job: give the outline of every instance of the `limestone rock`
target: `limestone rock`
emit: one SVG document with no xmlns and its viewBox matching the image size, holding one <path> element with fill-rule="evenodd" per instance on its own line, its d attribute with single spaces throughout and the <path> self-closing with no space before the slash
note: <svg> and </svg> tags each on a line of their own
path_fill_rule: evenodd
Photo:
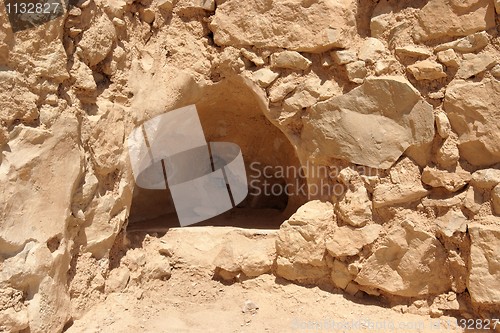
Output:
<svg viewBox="0 0 500 333">
<path fill-rule="evenodd" d="M 78 138 L 75 134 L 78 130 L 78 123 L 75 116 L 62 113 L 51 130 L 22 126 L 18 126 L 10 133 L 9 152 L 4 151 L 0 169 L 0 195 L 3 199 L 0 214 L 2 225 L 0 229 L 0 241 L 3 245 L 1 251 L 10 251 L 17 252 L 23 248 L 28 239 L 44 242 L 57 235 L 64 233 L 70 214 L 70 206 L 72 194 L 81 174 L 81 157 L 78 145 Z M 36 184 L 37 196 L 33 195 L 33 184 Z M 26 179 L 28 174 L 30 182 Z"/>
<path fill-rule="evenodd" d="M 349 272 L 347 266 L 339 260 L 335 260 L 333 263 L 332 271 L 331 275 L 331 279 L 335 286 L 342 289 L 345 289 L 351 281 L 352 281 L 353 277 Z"/>
<path fill-rule="evenodd" d="M 97 85 L 94 79 L 92 70 L 83 62 L 76 59 L 70 73 L 75 80 L 75 87 L 85 92 L 93 92 L 97 89 Z"/>
<path fill-rule="evenodd" d="M 400 56 L 414 57 L 416 58 L 420 57 L 424 57 L 426 58 L 432 55 L 432 52 L 425 48 L 420 46 L 408 45 L 401 47 L 396 47 L 395 50 L 396 54 Z"/>
<path fill-rule="evenodd" d="M 112 270 L 111 270 L 105 283 L 105 289 L 106 293 L 120 292 L 124 290 L 129 282 L 130 278 L 130 270 L 126 267 L 118 267 Z"/>
<path fill-rule="evenodd" d="M 477 189 L 472 186 L 471 186 L 467 189 L 464 203 L 464 207 L 471 211 L 474 214 L 478 214 L 481 209 L 482 202 L 482 198 L 481 194 L 478 189 Z"/>
<path fill-rule="evenodd" d="M 436 219 L 436 223 L 438 226 L 440 232 L 444 235 L 448 237 L 452 237 L 455 232 L 465 233 L 467 228 L 467 219 L 460 210 L 449 210 L 446 214 Z"/>
<path fill-rule="evenodd" d="M 448 118 L 444 112 L 441 111 L 437 113 L 436 112 L 435 119 L 437 131 L 440 137 L 444 139 L 445 139 L 450 136 L 449 135 L 451 131 L 451 125 Z"/>
<path fill-rule="evenodd" d="M 285 68 L 295 70 L 306 70 L 310 66 L 312 62 L 303 56 L 299 53 L 295 51 L 282 51 L 282 52 L 271 54 L 271 66 L 278 68 Z"/>
<path fill-rule="evenodd" d="M 496 185 L 493 189 L 491 193 L 491 197 L 492 209 L 495 214 L 500 215 L 500 185 Z"/>
<path fill-rule="evenodd" d="M 408 65 L 408 69 L 413 75 L 417 80 L 436 80 L 447 76 L 443 69 L 442 65 L 430 60 L 423 60 L 409 66 Z"/>
<path fill-rule="evenodd" d="M 294 82 L 289 81 L 287 82 L 283 82 L 275 84 L 269 89 L 269 99 L 271 103 L 276 103 L 282 100 L 290 93 L 296 88 L 297 84 Z"/>
<path fill-rule="evenodd" d="M 365 61 L 360 60 L 358 61 L 352 62 L 347 64 L 346 67 L 347 75 L 350 81 L 356 83 L 360 84 L 363 83 L 364 79 L 365 78 L 367 74 L 367 70 L 365 65 Z"/>
<path fill-rule="evenodd" d="M 116 39 L 116 32 L 113 24 L 106 15 L 102 15 L 95 24 L 85 31 L 81 40 L 78 45 L 80 50 L 77 52 L 88 66 L 92 67 L 104 60 L 111 50 Z"/>
<path fill-rule="evenodd" d="M 490 189 L 494 187 L 500 183 L 500 170 L 496 169 L 484 169 L 476 171 L 472 175 L 471 184 L 475 187 L 486 189 Z"/>
<path fill-rule="evenodd" d="M 265 64 L 264 60 L 259 56 L 255 53 L 251 51 L 244 48 L 241 48 L 240 51 L 243 57 L 252 62 L 257 66 L 261 66 Z"/>
<path fill-rule="evenodd" d="M 377 168 L 389 168 L 402 154 L 409 146 L 429 142 L 433 139 L 434 133 L 432 107 L 421 98 L 418 92 L 403 77 L 369 77 L 364 84 L 346 94 L 318 103 L 313 106 L 307 118 L 303 120 L 304 124 L 301 136 L 304 150 L 312 152 L 319 151 L 319 157 L 333 157 L 347 160 L 354 163 Z"/>
<path fill-rule="evenodd" d="M 467 285 L 473 303 L 480 305 L 491 305 L 500 303 L 500 254 L 498 250 L 500 247 L 500 229 L 498 225 L 489 225 L 489 226 L 472 223 L 468 228 L 471 240 L 469 275 Z"/>
<path fill-rule="evenodd" d="M 352 190 L 348 190 L 345 195 L 336 207 L 336 211 L 341 219 L 352 226 L 356 227 L 360 227 L 365 225 L 372 220 L 372 215 L 371 202 L 366 189 L 364 186 L 359 186 Z"/>
<path fill-rule="evenodd" d="M 447 255 L 445 250 L 439 241 L 432 235 L 415 227 L 409 222 L 405 221 L 401 226 L 395 226 L 390 229 L 386 238 L 380 243 L 380 247 L 367 259 L 354 281 L 361 285 L 380 289 L 392 294 L 408 297 L 413 297 L 434 294 L 439 294 L 447 291 L 451 288 L 450 274 L 446 266 Z"/>
<path fill-rule="evenodd" d="M 274 72 L 271 70 L 267 68 L 263 68 L 254 72 L 252 76 L 253 80 L 257 82 L 260 86 L 265 87 L 269 86 L 279 75 L 279 74 Z"/>
<path fill-rule="evenodd" d="M 448 50 L 441 51 L 437 53 L 437 57 L 440 62 L 447 66 L 454 67 L 458 67 L 459 65 L 459 61 L 457 56 L 454 50 L 452 49 L 446 49 Z"/>
<path fill-rule="evenodd" d="M 416 36 L 419 40 L 424 41 L 435 39 L 448 36 L 453 37 L 458 37 L 465 36 L 480 31 L 487 30 L 495 26 L 495 17 L 494 8 L 492 2 L 488 0 L 481 0 L 465 2 L 457 1 L 444 2 L 440 0 L 429 0 L 426 4 L 418 13 L 418 19 L 421 30 Z"/>
<path fill-rule="evenodd" d="M 383 228 L 381 225 L 375 224 L 371 224 L 357 229 L 347 226 L 340 227 L 335 230 L 332 235 L 331 238 L 326 241 L 326 247 L 329 253 L 334 257 L 352 256 L 358 254 L 363 247 L 372 243 L 379 237 L 379 235 Z"/>
<path fill-rule="evenodd" d="M 443 168 L 447 168 L 456 165 L 460 157 L 458 148 L 455 140 L 450 137 L 448 137 L 443 143 L 442 145 L 436 153 L 435 158 L 437 163 Z"/>
<path fill-rule="evenodd" d="M 487 33 L 483 31 L 476 33 L 454 41 L 437 46 L 434 50 L 437 52 L 449 49 L 452 49 L 458 52 L 465 53 L 470 53 L 478 51 L 484 48 L 489 42 L 489 38 Z"/>
<path fill-rule="evenodd" d="M 275 47 L 298 51 L 320 53 L 335 47 L 345 47 L 350 38 L 355 34 L 354 15 L 351 9 L 354 1 L 350 0 L 342 2 L 318 1 L 306 6 L 299 0 L 293 0 L 289 2 L 276 2 L 268 6 L 256 0 L 242 2 L 234 0 L 227 0 L 218 6 L 209 28 L 214 32 L 214 39 L 216 44 L 226 46 L 231 45 L 236 46 L 253 45 L 257 47 Z M 314 16 L 314 22 L 310 21 Z"/>
<path fill-rule="evenodd" d="M 378 60 L 375 64 L 374 70 L 376 75 L 381 75 L 386 74 L 397 71 L 400 65 L 398 61 L 394 58 L 393 57 L 389 57 L 385 59 Z"/>
<path fill-rule="evenodd" d="M 447 114 L 453 129 L 459 136 L 459 145 L 460 155 L 473 165 L 486 167 L 493 164 L 500 162 L 500 111 L 497 107 L 500 103 L 500 82 L 495 80 L 486 80 L 476 83 L 458 83 L 447 88 L 444 103 L 444 109 Z"/>
<path fill-rule="evenodd" d="M 394 9 L 391 5 L 388 0 L 383 0 L 378 2 L 373 12 L 370 22 L 370 28 L 371 36 L 378 38 L 382 37 L 385 32 L 389 30 L 391 20 Z"/>
<path fill-rule="evenodd" d="M 495 65 L 497 61 L 488 53 L 484 53 L 479 55 L 471 55 L 462 62 L 456 76 L 458 78 L 466 79 L 478 74 Z"/>
<path fill-rule="evenodd" d="M 500 14 L 500 0 L 495 0 L 495 7 L 497 14 Z"/>
<path fill-rule="evenodd" d="M 471 179 L 471 175 L 469 172 L 462 170 L 458 170 L 452 173 L 442 170 L 434 169 L 436 168 L 427 167 L 423 170 L 422 177 L 422 182 L 433 187 L 443 187 L 447 190 L 451 192 L 455 192 L 459 190 L 465 186 Z"/>
<path fill-rule="evenodd" d="M 500 80 L 500 64 L 498 64 L 494 66 L 491 70 L 492 75 L 497 79 Z"/>
<path fill-rule="evenodd" d="M 407 203 L 419 200 L 427 195 L 430 192 L 423 187 L 410 184 L 379 184 L 375 189 L 373 195 L 373 206 L 376 208 Z"/>
<path fill-rule="evenodd" d="M 368 63 L 373 63 L 381 57 L 386 51 L 386 49 L 384 45 L 379 39 L 370 37 L 365 40 L 361 45 L 358 52 L 358 58 Z"/>
<path fill-rule="evenodd" d="M 307 271 L 307 266 L 320 267 L 326 267 L 326 263 L 324 257 L 326 249 L 325 238 L 329 233 L 335 223 L 333 207 L 329 202 L 311 201 L 299 208 L 297 212 L 281 225 L 276 242 L 276 250 L 278 257 L 278 262 L 277 271 L 278 275 L 291 280 L 297 280 L 307 276 L 307 272 L 301 272 L 302 270 Z"/>
<path fill-rule="evenodd" d="M 355 51 L 349 50 L 337 50 L 339 51 L 335 51 L 331 52 L 331 56 L 335 63 L 339 65 L 344 65 L 357 60 L 357 56 Z"/>
</svg>

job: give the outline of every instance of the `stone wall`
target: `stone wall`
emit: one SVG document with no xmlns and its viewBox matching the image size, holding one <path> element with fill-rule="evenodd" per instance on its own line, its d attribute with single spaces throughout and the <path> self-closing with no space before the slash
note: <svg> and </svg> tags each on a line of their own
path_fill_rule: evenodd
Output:
<svg viewBox="0 0 500 333">
<path fill-rule="evenodd" d="M 107 276 L 117 276 L 109 253 L 119 233 L 126 228 L 134 184 L 124 140 L 133 128 L 154 116 L 182 106 L 213 100 L 215 109 L 225 98 L 212 98 L 213 94 L 231 94 L 231 101 L 242 101 L 241 113 L 250 108 L 282 132 L 293 147 L 300 164 L 327 167 L 335 171 L 322 179 L 337 189 L 333 195 L 316 194 L 280 227 L 277 238 L 274 274 L 299 283 L 330 283 L 352 294 L 360 292 L 387 298 L 412 300 L 435 299 L 434 314 L 450 309 L 489 316 L 500 311 L 500 46 L 498 36 L 500 5 L 498 0 L 447 1 L 443 0 L 394 1 L 314 0 L 265 1 L 257 0 L 80 0 L 62 16 L 32 29 L 12 32 L 2 3 L 0 7 L 0 331 L 59 332 L 71 318 L 77 318 L 88 305 L 81 298 L 100 299 Z M 90 279 L 80 278 L 82 269 L 94 270 Z M 218 89 L 229 83 L 239 89 Z M 309 185 L 322 180 L 311 176 Z"/>
</svg>

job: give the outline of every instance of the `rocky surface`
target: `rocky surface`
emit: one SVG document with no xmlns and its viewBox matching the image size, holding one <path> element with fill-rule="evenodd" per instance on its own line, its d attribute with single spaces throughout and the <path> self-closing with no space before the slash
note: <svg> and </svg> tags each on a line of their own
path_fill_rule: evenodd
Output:
<svg viewBox="0 0 500 333">
<path fill-rule="evenodd" d="M 500 63 L 498 44 L 499 2 L 491 0 L 367 1 L 296 1 L 91 0 L 76 2 L 59 17 L 29 29 L 14 32 L 2 2 L 0 8 L 0 332 L 61 332 L 73 324 L 77 333 L 101 307 L 131 297 L 139 303 L 144 288 L 184 279 L 187 270 L 191 279 L 214 279 L 204 285 L 213 288 L 216 279 L 228 286 L 242 286 L 271 277 L 282 283 L 304 283 L 347 294 L 363 303 L 369 297 L 402 313 L 437 317 L 448 314 L 468 318 L 491 318 L 500 312 L 499 260 L 500 192 Z M 269 229 L 272 219 L 274 231 L 211 227 L 181 229 L 167 228 L 161 223 L 176 211 L 166 198 L 136 187 L 125 141 L 132 130 L 163 112 L 195 103 L 208 141 L 234 142 L 240 146 L 249 172 L 251 162 L 258 162 L 262 169 L 312 167 L 323 171 L 273 177 L 273 185 L 290 185 L 291 195 L 247 198 L 249 210 L 222 220 Z M 174 304 L 170 294 L 150 297 Z M 205 308 L 198 317 L 211 317 Z M 174 284 L 166 292 L 176 294 Z"/>
</svg>

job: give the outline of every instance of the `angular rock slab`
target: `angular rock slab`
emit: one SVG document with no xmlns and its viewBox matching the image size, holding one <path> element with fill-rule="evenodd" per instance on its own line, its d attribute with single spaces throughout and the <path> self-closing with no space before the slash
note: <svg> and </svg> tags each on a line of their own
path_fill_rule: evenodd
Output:
<svg viewBox="0 0 500 333">
<path fill-rule="evenodd" d="M 315 158 L 328 158 L 332 157 L 371 167 L 387 169 L 392 166 L 408 147 L 430 142 L 434 135 L 434 119 L 432 106 L 423 100 L 419 93 L 405 78 L 397 76 L 369 77 L 364 84 L 344 95 L 334 97 L 313 106 L 308 115 L 303 120 L 302 140 L 303 144 L 302 148 L 311 153 Z"/>
<path fill-rule="evenodd" d="M 500 305 L 500 226 L 496 225 L 482 225 L 474 223 L 470 225 L 468 229 L 471 237 L 471 243 L 469 275 L 467 285 L 473 303 L 484 305 L 495 304 Z"/>
<path fill-rule="evenodd" d="M 216 12 L 210 25 L 210 29 L 214 32 L 215 43 L 219 45 L 232 46 L 254 45 L 258 47 L 278 47 L 296 51 L 313 52 L 322 52 L 335 47 L 346 47 L 349 40 L 355 33 L 355 20 L 354 15 L 350 8 L 354 8 L 355 4 L 353 0 L 335 1 L 318 0 L 307 6 L 302 0 L 288 0 L 266 1 L 252 0 L 246 1 L 228 0 L 217 7 Z"/>
<path fill-rule="evenodd" d="M 500 82 L 495 80 L 483 80 L 485 81 L 474 83 L 465 82 L 455 84 L 447 89 L 444 104 L 444 109 L 447 114 L 453 129 L 459 136 L 459 148 L 461 157 L 466 159 L 470 163 L 476 166 L 486 167 L 494 164 L 500 162 L 500 110 L 498 106 L 500 105 Z"/>
</svg>

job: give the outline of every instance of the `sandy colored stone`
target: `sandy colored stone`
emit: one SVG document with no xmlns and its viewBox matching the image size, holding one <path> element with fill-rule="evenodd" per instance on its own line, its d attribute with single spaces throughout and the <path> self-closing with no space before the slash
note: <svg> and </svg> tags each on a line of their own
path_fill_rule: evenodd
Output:
<svg viewBox="0 0 500 333">
<path fill-rule="evenodd" d="M 387 236 L 363 265 L 361 270 L 354 281 L 361 285 L 377 288 L 396 295 L 411 297 L 442 293 L 449 290 L 451 282 L 446 263 L 447 254 L 440 242 L 431 234 L 419 229 L 409 222 L 404 221 L 402 226 L 396 226 L 390 229 Z"/>
<path fill-rule="evenodd" d="M 279 74 L 274 72 L 271 70 L 267 68 L 263 68 L 258 70 L 253 73 L 252 78 L 256 82 L 263 87 L 266 87 L 270 85 L 279 75 Z"/>
<path fill-rule="evenodd" d="M 500 228 L 495 225 L 486 226 L 474 223 L 469 225 L 468 229 L 471 237 L 471 242 L 469 275 L 467 285 L 470 294 L 473 302 L 478 305 L 491 305 L 500 303 L 500 254 L 497 249 L 500 248 Z"/>
<path fill-rule="evenodd" d="M 371 202 L 366 189 L 364 186 L 359 186 L 352 190 L 348 190 L 345 195 L 336 207 L 336 211 L 342 220 L 352 226 L 357 227 L 364 226 L 372 220 L 372 213 Z"/>
<path fill-rule="evenodd" d="M 435 158 L 437 163 L 443 168 L 447 168 L 456 165 L 460 157 L 459 150 L 456 143 L 454 139 L 450 137 L 446 138 L 441 146 L 436 153 Z"/>
<path fill-rule="evenodd" d="M 105 287 L 106 293 L 119 292 L 123 291 L 126 287 L 130 279 L 130 270 L 126 267 L 118 267 L 118 268 L 111 270 L 107 279 L 106 280 L 106 285 Z"/>
<path fill-rule="evenodd" d="M 488 45 L 489 41 L 489 36 L 485 31 L 481 31 L 476 33 L 454 41 L 447 43 L 441 44 L 434 48 L 435 52 L 443 51 L 448 49 L 452 49 L 458 52 L 465 53 L 469 53 L 476 52 L 482 49 Z"/>
<path fill-rule="evenodd" d="M 358 58 L 368 63 L 373 63 L 381 57 L 382 57 L 386 50 L 385 46 L 382 41 L 376 38 L 370 37 L 365 40 L 360 46 L 358 53 Z"/>
<path fill-rule="evenodd" d="M 425 48 L 420 46 L 410 45 L 405 45 L 407 46 L 398 47 L 394 48 L 397 55 L 401 56 L 414 57 L 418 58 L 419 57 L 426 57 L 426 58 L 433 54 L 432 53 L 432 52 Z"/>
<path fill-rule="evenodd" d="M 494 214 L 499 215 L 500 215 L 500 185 L 497 184 L 492 190 L 491 195 L 492 211 L 493 209 Z"/>
<path fill-rule="evenodd" d="M 330 254 L 334 257 L 352 256 L 358 254 L 363 247 L 372 243 L 377 239 L 383 227 L 377 224 L 370 224 L 361 228 L 354 228 L 347 226 L 340 227 L 335 230 L 330 238 L 326 242 L 326 248 Z"/>
<path fill-rule="evenodd" d="M 481 82 L 468 82 L 458 83 L 447 88 L 444 103 L 444 109 L 447 114 L 453 129 L 459 136 L 458 146 L 460 151 L 460 155 L 473 165 L 486 167 L 500 161 L 500 112 L 496 106 L 500 104 L 500 82 L 495 80 L 489 80 L 487 79 Z"/>
<path fill-rule="evenodd" d="M 368 78 L 363 85 L 342 96 L 334 97 L 324 102 L 318 103 L 311 108 L 309 118 L 304 120 L 304 126 L 301 137 L 305 144 L 303 149 L 312 152 L 319 148 L 320 155 L 345 159 L 351 162 L 372 167 L 389 168 L 409 146 L 431 141 L 434 135 L 432 108 L 423 100 L 415 89 L 403 77 L 382 77 L 378 78 Z"/>
<path fill-rule="evenodd" d="M 495 18 L 494 7 L 491 1 L 483 0 L 463 2 L 459 1 L 448 2 L 444 2 L 440 0 L 429 0 L 426 4 L 418 13 L 418 21 L 421 31 L 417 32 L 416 36 L 419 40 L 426 41 L 448 36 L 453 37 L 458 37 L 465 36 L 480 31 L 489 29 L 495 26 Z"/>
<path fill-rule="evenodd" d="M 89 30 L 85 31 L 81 40 L 78 44 L 79 51 L 77 52 L 88 66 L 92 67 L 104 60 L 111 50 L 116 39 L 116 32 L 113 24 L 106 15 L 102 15 L 98 20 Z"/>
<path fill-rule="evenodd" d="M 441 111 L 437 113 L 436 112 L 435 119 L 437 131 L 440 137 L 444 139 L 445 139 L 450 136 L 451 129 L 451 125 L 448 118 L 444 112 Z"/>
<path fill-rule="evenodd" d="M 454 172 L 450 172 L 429 167 L 427 167 L 423 170 L 422 177 L 422 182 L 430 186 L 435 187 L 443 187 L 447 190 L 451 192 L 455 192 L 459 190 L 465 186 L 471 179 L 471 175 L 469 172 L 462 170 L 458 170 Z"/>
<path fill-rule="evenodd" d="M 454 50 L 452 49 L 446 49 L 448 50 L 440 51 L 437 53 L 437 57 L 440 62 L 447 66 L 454 67 L 458 67 L 459 65 L 459 60 Z"/>
<path fill-rule="evenodd" d="M 458 78 L 467 79 L 482 72 L 496 64 L 498 62 L 488 53 L 484 53 L 477 55 L 472 55 L 468 58 L 464 59 L 465 60 L 460 63 L 460 67 L 456 75 Z"/>
<path fill-rule="evenodd" d="M 349 272 L 345 264 L 338 260 L 334 260 L 332 270 L 331 277 L 332 281 L 335 286 L 342 289 L 345 289 L 349 283 L 350 282 L 352 281 L 353 277 Z"/>
<path fill-rule="evenodd" d="M 350 81 L 355 83 L 362 84 L 367 74 L 368 73 L 365 65 L 365 61 L 359 60 L 360 61 L 356 61 L 346 64 L 346 67 L 347 75 Z"/>
<path fill-rule="evenodd" d="M 465 233 L 467 228 L 467 219 L 460 210 L 449 210 L 446 214 L 436 219 L 436 223 L 438 227 L 440 232 L 444 235 L 448 237 L 452 237 L 455 232 Z"/>
<path fill-rule="evenodd" d="M 282 51 L 282 52 L 271 54 L 271 66 L 278 68 L 284 68 L 296 70 L 305 70 L 311 65 L 311 61 L 306 58 L 299 53 L 295 51 Z"/>
<path fill-rule="evenodd" d="M 483 169 L 477 171 L 472 174 L 471 183 L 474 187 L 486 189 L 490 189 L 494 187 L 500 183 L 500 169 Z"/>
<path fill-rule="evenodd" d="M 443 78 L 447 76 L 443 69 L 442 65 L 430 60 L 423 60 L 411 65 L 407 67 L 410 72 L 417 80 L 435 80 Z"/>
<path fill-rule="evenodd" d="M 313 3 L 309 6 L 302 6 L 300 0 L 294 0 L 290 2 L 277 2 L 270 6 L 264 5 L 256 0 L 243 3 L 233 0 L 228 0 L 218 6 L 210 27 L 214 34 L 215 43 L 219 45 L 254 45 L 258 47 L 277 47 L 291 50 L 317 53 L 326 51 L 334 47 L 345 47 L 354 33 L 354 13 L 350 10 L 353 1 L 337 2 L 320 1 Z M 310 21 L 314 16 L 314 22 Z"/>
<path fill-rule="evenodd" d="M 334 60 L 336 64 L 340 65 L 344 65 L 357 60 L 357 55 L 355 51 L 351 50 L 337 50 L 339 51 L 335 51 L 331 52 L 332 59 Z"/>
</svg>

